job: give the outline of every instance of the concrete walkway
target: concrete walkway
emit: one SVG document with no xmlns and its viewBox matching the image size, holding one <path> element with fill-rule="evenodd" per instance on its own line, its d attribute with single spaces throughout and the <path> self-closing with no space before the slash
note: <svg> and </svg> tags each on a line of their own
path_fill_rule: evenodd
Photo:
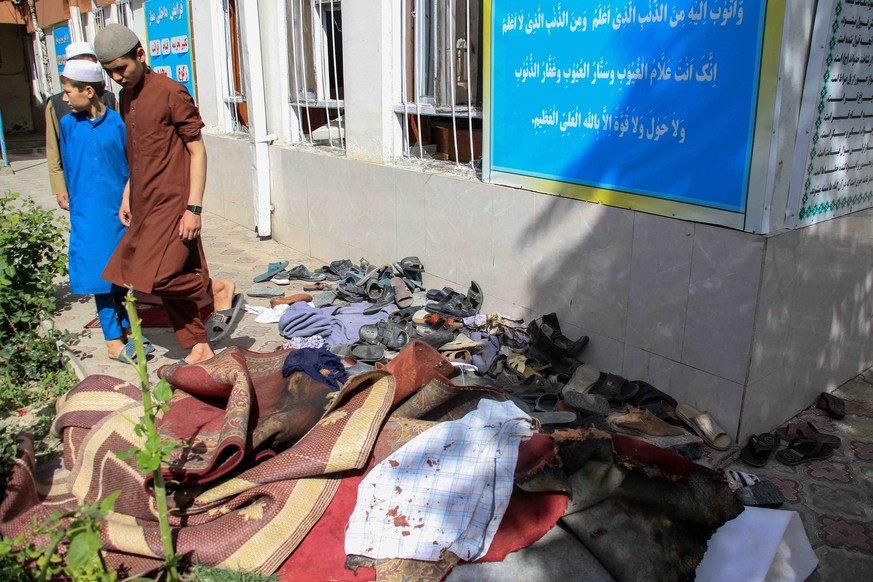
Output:
<svg viewBox="0 0 873 582">
<path fill-rule="evenodd" d="M 290 268 L 297 264 L 304 264 L 311 269 L 321 266 L 314 259 L 275 242 L 258 240 L 253 232 L 209 212 L 208 192 L 204 205 L 202 237 L 211 275 L 216 278 L 229 279 L 235 282 L 238 292 L 243 292 L 253 285 L 252 278 L 264 271 L 267 263 L 288 259 Z M 59 286 L 59 311 L 54 320 L 55 327 L 77 334 L 78 340 L 70 346 L 87 374 L 107 374 L 134 382 L 139 381 L 135 369 L 128 364 L 109 359 L 100 328 L 85 329 L 96 317 L 96 310 L 92 297 L 69 294 L 68 284 L 62 281 Z M 14 174 L 0 176 L 0 191 L 13 190 L 68 218 L 68 214 L 59 209 L 49 187 L 46 163 L 43 154 L 14 155 L 11 161 Z M 231 334 L 212 347 L 217 350 L 233 345 L 256 351 L 270 351 L 278 348 L 285 342 L 279 334 L 277 324 L 256 324 L 254 315 L 243 313 L 242 318 Z M 157 369 L 162 365 L 172 363 L 185 356 L 187 352 L 180 349 L 171 328 L 148 328 L 143 331 L 157 349 L 148 361 L 150 375 L 154 381 Z M 303 282 L 296 282 L 280 288 L 288 295 L 302 291 Z M 269 306 L 269 300 L 244 297 L 247 304 Z"/>
<path fill-rule="evenodd" d="M 847 400 L 850 413 L 846 420 L 835 423 L 814 409 L 801 412 L 796 420 L 811 421 L 824 431 L 841 435 L 844 444 L 833 459 L 787 468 L 772 460 L 767 467 L 757 470 L 736 462 L 731 468 L 755 473 L 773 480 L 786 496 L 784 509 L 799 511 L 821 564 L 810 580 L 845 580 L 851 574 L 861 579 L 873 578 L 873 395 L 873 374 L 868 372 L 843 387 L 838 393 Z M 609 580 L 608 576 L 574 535 L 557 526 L 548 536 L 530 548 L 514 554 L 503 564 L 474 565 L 457 568 L 451 576 L 452 580 L 501 580 L 509 577 L 544 580 Z M 275 242 L 258 240 L 252 231 L 210 213 L 208 192 L 205 202 L 203 241 L 212 276 L 234 280 L 240 293 L 252 286 L 252 278 L 273 261 L 288 260 L 291 266 L 301 263 L 314 270 L 321 262 Z M 87 374 L 106 374 L 136 382 L 137 377 L 133 366 L 108 359 L 100 329 L 85 329 L 86 325 L 97 317 L 92 298 L 71 295 L 63 283 L 60 287 L 60 303 L 55 326 L 76 333 L 78 340 L 71 348 Z M 0 175 L 0 189 L 16 191 L 61 214 L 49 189 L 45 159 L 40 153 L 13 157 L 14 175 Z M 275 324 L 256 324 L 254 315 L 245 314 L 230 336 L 214 347 L 217 351 L 232 344 L 257 351 L 274 351 L 284 343 Z M 148 362 L 152 379 L 159 366 L 173 362 L 184 356 L 170 328 L 151 328 L 144 331 L 158 349 Z M 287 295 L 301 291 L 303 283 L 283 287 Z M 244 298 L 251 305 L 268 305 L 268 300 Z"/>
</svg>

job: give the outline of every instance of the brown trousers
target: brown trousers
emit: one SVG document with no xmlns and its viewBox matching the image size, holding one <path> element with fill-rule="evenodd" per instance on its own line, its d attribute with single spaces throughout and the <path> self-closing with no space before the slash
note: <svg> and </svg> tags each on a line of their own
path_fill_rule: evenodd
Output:
<svg viewBox="0 0 873 582">
<path fill-rule="evenodd" d="M 199 238 L 187 245 L 189 251 L 183 269 L 179 271 L 179 262 L 168 255 L 164 258 L 157 272 L 154 285 L 151 293 L 161 298 L 181 348 L 188 349 L 199 343 L 208 343 L 208 337 L 204 323 L 201 319 L 198 301 L 212 297 L 212 283 L 202 246 Z"/>
</svg>

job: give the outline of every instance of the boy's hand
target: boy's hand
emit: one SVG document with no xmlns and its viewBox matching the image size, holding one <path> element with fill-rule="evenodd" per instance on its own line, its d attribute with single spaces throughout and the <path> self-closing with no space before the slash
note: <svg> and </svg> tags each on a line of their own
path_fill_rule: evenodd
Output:
<svg viewBox="0 0 873 582">
<path fill-rule="evenodd" d="M 201 229 L 201 217 L 187 210 L 183 214 L 179 224 L 179 233 L 181 240 L 186 242 L 194 240 L 199 236 Z"/>
<path fill-rule="evenodd" d="M 122 201 L 118 215 L 121 222 L 125 227 L 129 227 L 131 223 L 131 218 L 129 201 L 125 196 Z"/>
<path fill-rule="evenodd" d="M 58 205 L 60 208 L 66 211 L 69 211 L 69 196 L 67 192 L 57 193 L 56 197 Z"/>
</svg>

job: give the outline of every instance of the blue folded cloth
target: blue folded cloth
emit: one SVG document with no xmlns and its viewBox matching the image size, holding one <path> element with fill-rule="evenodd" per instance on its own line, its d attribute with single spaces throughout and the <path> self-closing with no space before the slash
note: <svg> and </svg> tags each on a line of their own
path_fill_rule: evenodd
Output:
<svg viewBox="0 0 873 582">
<path fill-rule="evenodd" d="M 346 370 L 339 357 L 332 353 L 321 348 L 303 348 L 289 352 L 283 364 L 283 377 L 287 377 L 296 372 L 304 372 L 314 379 L 326 385 L 334 390 L 338 390 L 348 379 Z"/>
</svg>

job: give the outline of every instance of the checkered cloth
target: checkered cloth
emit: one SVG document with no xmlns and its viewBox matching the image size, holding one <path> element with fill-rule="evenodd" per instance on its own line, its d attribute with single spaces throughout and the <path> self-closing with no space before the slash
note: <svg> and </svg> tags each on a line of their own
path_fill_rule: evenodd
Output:
<svg viewBox="0 0 873 582">
<path fill-rule="evenodd" d="M 346 532 L 345 554 L 367 556 L 375 559 L 398 558 L 438 561 L 443 550 L 447 549 L 468 562 L 477 559 L 487 552 L 509 503 L 520 442 L 530 437 L 534 430 L 530 417 L 512 403 L 483 399 L 475 410 L 458 420 L 441 423 L 416 437 L 375 467 L 359 486 L 357 502 Z"/>
</svg>

